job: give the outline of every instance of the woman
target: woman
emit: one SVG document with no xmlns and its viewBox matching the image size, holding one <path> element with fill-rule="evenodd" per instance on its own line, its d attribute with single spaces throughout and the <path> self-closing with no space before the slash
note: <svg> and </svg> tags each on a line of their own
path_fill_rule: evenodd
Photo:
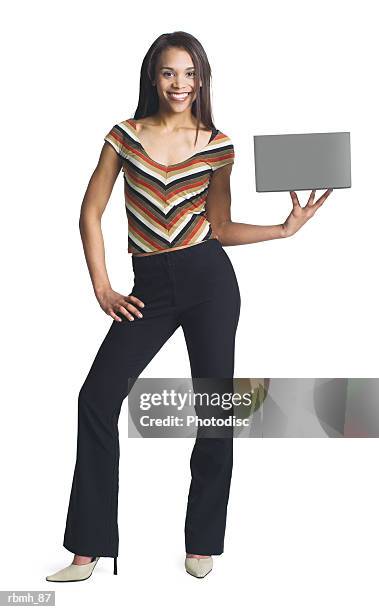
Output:
<svg viewBox="0 0 379 612">
<path fill-rule="evenodd" d="M 96 296 L 101 307 L 113 321 L 79 393 L 77 455 L 63 544 L 74 556 L 72 564 L 45 578 L 50 581 L 75 581 L 89 578 L 100 556 L 114 557 L 114 574 L 117 574 L 118 532 L 117 519 L 119 460 L 118 419 L 122 402 L 128 394 L 128 378 L 136 379 L 163 345 L 180 325 L 183 329 L 190 361 L 192 377 L 215 379 L 224 390 L 233 391 L 235 337 L 240 311 L 240 294 L 234 269 L 222 246 L 238 245 L 291 236 L 309 219 L 328 197 L 330 189 L 314 204 L 315 191 L 302 209 L 295 193 L 291 192 L 293 209 L 284 223 L 271 226 L 257 226 L 230 221 L 230 176 L 235 154 L 230 137 L 214 127 L 210 101 L 211 70 L 204 49 L 197 39 L 184 31 L 161 35 L 152 45 L 142 63 L 139 102 L 134 117 L 117 123 L 106 136 L 98 164 L 87 188 L 80 214 L 80 229 L 87 263 Z M 197 437 L 191 456 L 191 480 L 185 525 L 185 570 L 196 577 L 203 577 L 212 570 L 212 556 L 223 553 L 226 515 L 233 461 L 233 434 L 220 437 Z M 105 265 L 101 218 L 121 168 L 123 172 L 128 226 L 128 252 L 132 254 L 134 285 L 130 295 L 123 295 L 111 289 Z"/>
</svg>

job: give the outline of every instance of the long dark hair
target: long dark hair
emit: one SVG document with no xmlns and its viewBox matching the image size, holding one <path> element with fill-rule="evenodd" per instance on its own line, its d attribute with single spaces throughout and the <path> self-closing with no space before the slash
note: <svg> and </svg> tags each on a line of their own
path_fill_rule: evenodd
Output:
<svg viewBox="0 0 379 612">
<path fill-rule="evenodd" d="M 210 96 L 211 78 L 211 68 L 203 46 L 193 35 L 183 31 L 162 34 L 152 43 L 143 60 L 140 75 L 140 87 L 138 104 L 133 119 L 143 118 L 156 113 L 159 108 L 159 100 L 156 88 L 152 85 L 155 75 L 156 64 L 160 53 L 168 47 L 184 48 L 192 58 L 195 70 L 195 88 L 196 96 L 191 109 L 193 115 L 197 120 L 195 145 L 197 140 L 201 120 L 208 129 L 216 129 L 213 120 Z M 203 83 L 200 88 L 200 79 Z"/>
</svg>

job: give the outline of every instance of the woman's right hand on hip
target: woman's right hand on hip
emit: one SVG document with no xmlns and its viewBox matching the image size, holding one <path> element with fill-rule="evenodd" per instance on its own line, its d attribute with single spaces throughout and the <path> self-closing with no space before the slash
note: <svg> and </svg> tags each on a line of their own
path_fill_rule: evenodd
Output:
<svg viewBox="0 0 379 612">
<path fill-rule="evenodd" d="M 142 313 L 138 310 L 137 306 L 143 308 L 144 304 L 141 300 L 132 294 L 126 295 L 126 296 L 117 292 L 110 288 L 109 288 L 100 293 L 96 294 L 96 297 L 102 309 L 116 321 L 121 323 L 123 319 L 119 317 L 117 313 L 121 313 L 123 315 L 129 320 L 134 320 L 134 315 L 135 315 L 142 319 Z"/>
</svg>

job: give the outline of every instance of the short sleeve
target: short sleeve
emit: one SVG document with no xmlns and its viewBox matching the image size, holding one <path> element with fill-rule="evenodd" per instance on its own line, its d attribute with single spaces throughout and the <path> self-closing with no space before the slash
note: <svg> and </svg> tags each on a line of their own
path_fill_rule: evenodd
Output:
<svg viewBox="0 0 379 612">
<path fill-rule="evenodd" d="M 125 137 L 124 132 L 122 128 L 119 124 L 115 124 L 109 132 L 105 135 L 104 140 L 110 144 L 114 148 L 118 155 L 125 159 L 127 158 L 127 150 L 125 146 Z"/>
<path fill-rule="evenodd" d="M 214 140 L 214 148 L 211 153 L 209 161 L 213 171 L 214 171 L 224 166 L 229 164 L 233 164 L 235 160 L 235 156 L 234 147 L 231 139 L 225 133 L 219 132 L 217 136 Z"/>
</svg>

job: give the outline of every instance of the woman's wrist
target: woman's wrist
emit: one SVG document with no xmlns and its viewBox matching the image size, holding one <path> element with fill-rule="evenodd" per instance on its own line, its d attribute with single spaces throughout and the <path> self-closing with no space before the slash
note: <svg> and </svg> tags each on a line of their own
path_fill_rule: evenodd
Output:
<svg viewBox="0 0 379 612">
<path fill-rule="evenodd" d="M 97 298 L 100 297 L 105 294 L 105 293 L 111 289 L 111 285 L 108 283 L 103 283 L 105 284 L 98 285 L 94 285 L 93 290 L 94 288 L 94 292 Z"/>
<path fill-rule="evenodd" d="M 280 238 L 284 238 L 289 237 L 290 234 L 288 232 L 284 224 L 280 224 L 279 227 L 279 236 Z"/>
</svg>

